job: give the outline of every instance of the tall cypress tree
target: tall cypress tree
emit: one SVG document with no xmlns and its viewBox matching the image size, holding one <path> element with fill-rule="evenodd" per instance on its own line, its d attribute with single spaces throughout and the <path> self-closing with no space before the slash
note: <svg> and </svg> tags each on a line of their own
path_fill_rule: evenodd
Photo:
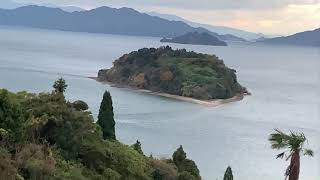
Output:
<svg viewBox="0 0 320 180">
<path fill-rule="evenodd" d="M 229 166 L 226 171 L 224 176 L 223 180 L 233 180 L 233 175 L 231 167 Z"/>
<path fill-rule="evenodd" d="M 103 96 L 103 100 L 102 100 L 99 112 L 97 124 L 102 128 L 103 136 L 104 139 L 109 139 L 116 140 L 115 131 L 115 124 L 113 108 L 111 94 L 107 91 L 106 90 Z"/>
</svg>

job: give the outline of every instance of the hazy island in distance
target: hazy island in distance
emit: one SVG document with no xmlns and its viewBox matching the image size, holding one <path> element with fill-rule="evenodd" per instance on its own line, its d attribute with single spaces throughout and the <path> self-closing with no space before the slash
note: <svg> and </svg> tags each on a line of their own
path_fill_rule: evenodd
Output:
<svg viewBox="0 0 320 180">
<path fill-rule="evenodd" d="M 242 39 L 233 39 L 239 41 L 247 40 L 252 41 L 263 37 L 266 35 L 259 33 L 255 33 L 246 31 L 239 29 L 229 27 L 221 26 L 217 26 L 206 24 L 199 23 L 188 20 L 183 18 L 176 15 L 170 14 L 166 14 L 155 12 L 148 12 L 147 14 L 169 20 L 174 21 L 180 21 L 184 22 L 189 25 L 196 28 L 197 27 L 201 27 L 209 30 L 209 31 L 217 33 L 221 35 L 225 36 L 225 38 L 229 38 L 232 35 Z M 225 39 L 220 39 L 223 40 Z"/>
<path fill-rule="evenodd" d="M 265 39 L 261 41 L 257 41 L 259 42 L 269 44 L 283 44 L 290 45 L 309 46 L 320 46 L 320 28 L 319 28 L 312 31 L 307 31 L 298 33 L 290 36 L 280 37 L 269 39 Z"/>
<path fill-rule="evenodd" d="M 143 48 L 124 55 L 115 61 L 113 62 L 114 66 L 110 69 L 103 69 L 99 71 L 97 80 L 105 82 L 109 82 L 116 85 L 133 87 L 140 89 L 144 89 L 159 93 L 164 93 L 207 101 L 218 99 L 227 99 L 248 94 L 247 90 L 239 84 L 236 75 L 236 71 L 227 67 L 221 59 L 214 55 L 203 54 L 194 52 L 193 51 L 189 52 L 184 49 L 174 50 L 171 47 L 167 46 L 166 47 L 154 48 Z"/>
<path fill-rule="evenodd" d="M 191 32 L 189 33 L 169 39 L 168 38 L 164 38 L 159 41 L 164 42 L 166 42 L 184 44 L 202 45 L 221 46 L 227 46 L 227 43 L 218 39 L 217 37 L 213 36 L 208 33 L 205 32 L 201 33 L 195 32 Z"/>
</svg>

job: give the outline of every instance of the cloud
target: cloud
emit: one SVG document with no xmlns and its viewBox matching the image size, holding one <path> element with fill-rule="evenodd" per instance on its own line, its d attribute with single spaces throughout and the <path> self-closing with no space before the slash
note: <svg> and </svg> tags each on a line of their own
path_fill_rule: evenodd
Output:
<svg viewBox="0 0 320 180">
<path fill-rule="evenodd" d="M 195 0 L 190 1 L 182 0 L 162 0 L 158 1 L 142 0 L 136 0 L 143 4 L 147 4 L 155 6 L 172 7 L 180 8 L 197 9 L 205 9 L 209 10 L 226 9 L 248 9 L 252 10 L 257 9 L 266 9 L 281 8 L 285 7 L 290 4 L 298 4 L 296 5 L 305 4 L 315 4 L 320 3 L 320 0 Z M 133 1 L 131 0 L 131 2 L 135 2 Z"/>
<path fill-rule="evenodd" d="M 238 9 L 202 10 L 194 10 L 159 7 L 155 10 L 163 13 L 167 13 L 174 12 L 179 15 L 187 19 L 198 22 L 208 24 L 232 27 L 249 31 L 258 32 L 269 34 L 280 34 L 287 35 L 302 31 L 308 30 L 315 29 L 320 27 L 320 12 L 318 11 L 320 7 L 320 3 L 313 5 L 303 5 L 305 4 L 297 5 L 288 5 L 282 8 L 274 9 L 253 10 L 245 9 Z"/>
<path fill-rule="evenodd" d="M 41 3 L 51 3 L 63 5 L 75 5 L 85 7 L 95 7 L 104 5 L 115 6 L 127 6 L 134 7 L 141 6 L 146 7 L 150 6 L 175 8 L 190 9 L 214 10 L 223 9 L 248 9 L 252 10 L 259 9 L 263 9 L 280 8 L 285 7 L 290 4 L 298 4 L 296 5 L 305 4 L 315 4 L 320 3 L 320 0 L 42 0 Z M 21 2 L 28 2 L 39 3 L 39 0 L 15 0 Z"/>
<path fill-rule="evenodd" d="M 20 4 L 13 1 L 7 0 L 1 0 L 0 3 L 0 8 L 11 9 L 16 8 L 23 5 L 24 4 Z"/>
</svg>

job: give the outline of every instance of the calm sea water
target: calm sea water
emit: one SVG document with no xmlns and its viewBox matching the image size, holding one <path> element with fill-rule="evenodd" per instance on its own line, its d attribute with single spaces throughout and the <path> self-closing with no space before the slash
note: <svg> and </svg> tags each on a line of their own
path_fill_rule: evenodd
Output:
<svg viewBox="0 0 320 180">
<path fill-rule="evenodd" d="M 13 91 L 27 90 L 34 92 L 49 91 L 54 80 L 60 77 L 65 78 L 69 85 L 66 96 L 71 100 L 82 99 L 89 103 L 92 112 L 96 116 L 103 93 L 107 89 L 112 93 L 114 102 L 117 126 L 117 138 L 130 145 L 138 139 L 142 142 L 144 151 L 149 154 L 160 157 L 169 157 L 179 145 L 183 145 L 189 157 L 196 161 L 205 180 L 222 179 L 224 171 L 229 164 L 233 167 L 235 178 L 239 180 L 282 180 L 288 162 L 275 159 L 276 151 L 270 149 L 268 135 L 276 128 L 299 131 L 304 132 L 309 139 L 309 145 L 316 153 L 314 158 L 302 158 L 301 180 L 317 180 L 320 176 L 320 111 L 319 84 L 320 50 L 315 48 L 234 44 L 227 47 L 220 47 L 181 45 L 169 44 L 175 48 L 184 48 L 198 52 L 215 54 L 224 60 L 228 66 L 237 69 L 239 81 L 254 94 L 250 97 L 246 97 L 243 101 L 212 108 L 151 95 L 131 90 L 111 87 L 105 84 L 98 83 L 85 77 L 96 76 L 98 69 L 110 67 L 115 59 L 125 53 L 145 47 L 158 47 L 164 45 L 159 42 L 159 38 L 137 37 L 92 34 L 0 27 L 0 88 L 6 88 Z"/>
</svg>

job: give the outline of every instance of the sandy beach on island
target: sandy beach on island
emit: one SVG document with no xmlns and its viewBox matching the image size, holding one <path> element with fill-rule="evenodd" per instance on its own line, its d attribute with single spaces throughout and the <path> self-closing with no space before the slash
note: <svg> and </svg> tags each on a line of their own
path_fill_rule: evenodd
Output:
<svg viewBox="0 0 320 180">
<path fill-rule="evenodd" d="M 205 100 L 201 100 L 193 98 L 181 96 L 164 93 L 151 92 L 147 92 L 146 90 L 146 94 L 147 93 L 159 96 L 170 98 L 174 99 L 188 102 L 198 104 L 205 106 L 212 107 L 216 107 L 225 104 L 239 101 L 243 100 L 243 99 L 245 95 L 243 95 L 239 94 L 231 98 L 227 99 L 221 99 Z"/>
<path fill-rule="evenodd" d="M 131 89 L 140 92 L 147 93 L 153 95 L 169 98 L 182 101 L 198 104 L 209 107 L 216 107 L 225 104 L 240 101 L 244 99 L 244 96 L 248 95 L 246 94 L 239 94 L 228 99 L 218 99 L 206 100 L 194 99 L 196 98 L 187 97 L 176 95 L 166 93 L 158 92 L 154 92 L 150 90 L 134 88 L 130 86 L 114 84 L 106 81 L 98 81 L 99 80 L 95 77 L 88 77 L 101 83 L 103 83 L 111 85 L 112 87 L 125 88 Z"/>
</svg>

